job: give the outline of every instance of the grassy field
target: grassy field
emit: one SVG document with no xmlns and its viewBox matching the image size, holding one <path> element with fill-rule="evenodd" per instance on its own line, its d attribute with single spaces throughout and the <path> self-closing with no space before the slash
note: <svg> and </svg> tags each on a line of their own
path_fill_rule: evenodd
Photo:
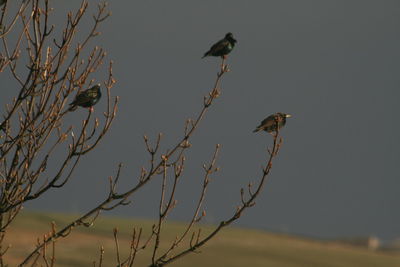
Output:
<svg viewBox="0 0 400 267">
<path fill-rule="evenodd" d="M 219 266 L 240 267 L 244 266 L 261 267 L 269 266 L 276 267 L 400 267 L 400 254 L 376 252 L 365 249 L 290 236 L 259 231 L 232 227 L 224 231 L 198 253 L 187 256 L 171 265 L 179 267 L 188 266 L 194 267 L 201 266 Z M 106 217 L 97 220 L 95 226 L 88 229 L 80 228 L 75 229 L 72 234 L 56 243 L 56 266 L 93 266 L 93 261 L 98 262 L 100 246 L 104 246 L 105 250 L 103 266 L 116 266 L 115 261 L 116 256 L 112 228 L 117 227 L 119 231 L 121 255 L 122 259 L 127 256 L 133 226 L 142 226 L 146 234 L 150 232 L 152 223 L 143 220 L 114 218 Z M 75 216 L 69 215 L 33 213 L 24 212 L 11 227 L 4 243 L 13 245 L 4 257 L 9 266 L 15 266 L 34 248 L 35 242 L 51 229 L 50 222 L 55 221 L 59 229 Z M 161 245 L 162 249 L 183 229 L 183 225 L 178 223 L 171 223 L 166 226 L 162 236 L 164 241 Z M 148 266 L 151 251 L 151 247 L 140 254 L 136 266 Z M 204 233 L 213 229 L 209 226 L 204 228 Z"/>
</svg>

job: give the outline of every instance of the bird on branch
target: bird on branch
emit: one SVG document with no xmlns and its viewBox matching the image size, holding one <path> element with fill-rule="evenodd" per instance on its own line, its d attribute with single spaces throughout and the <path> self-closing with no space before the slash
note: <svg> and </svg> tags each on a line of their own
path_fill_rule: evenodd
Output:
<svg viewBox="0 0 400 267">
<path fill-rule="evenodd" d="M 216 43 L 206 52 L 202 58 L 209 56 L 212 56 L 226 58 L 226 55 L 230 53 L 233 49 L 237 40 L 233 39 L 233 34 L 229 32 L 229 33 L 226 34 L 224 38 Z"/>
<path fill-rule="evenodd" d="M 69 110 L 70 111 L 74 111 L 79 106 L 86 108 L 90 108 L 90 111 L 93 111 L 93 106 L 99 101 L 101 97 L 100 84 L 97 84 L 92 87 L 77 94 L 73 102 L 68 105 L 70 105 Z"/>
<path fill-rule="evenodd" d="M 292 115 L 279 112 L 274 114 L 273 114 L 264 119 L 260 124 L 253 132 L 257 132 L 263 130 L 269 133 L 271 133 L 276 132 L 276 131 L 281 129 L 286 123 L 286 119 L 292 117 L 290 116 Z"/>
</svg>

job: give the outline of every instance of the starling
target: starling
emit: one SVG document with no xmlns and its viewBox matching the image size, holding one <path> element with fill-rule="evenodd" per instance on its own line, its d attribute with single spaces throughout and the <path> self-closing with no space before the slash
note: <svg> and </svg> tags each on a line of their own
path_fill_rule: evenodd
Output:
<svg viewBox="0 0 400 267">
<path fill-rule="evenodd" d="M 209 56 L 221 57 L 225 58 L 224 57 L 232 51 L 237 41 L 233 38 L 233 34 L 231 33 L 227 33 L 224 38 L 216 43 L 206 52 L 202 58 Z"/>
<path fill-rule="evenodd" d="M 69 110 L 72 111 L 76 109 L 78 105 L 79 106 L 87 108 L 91 108 L 92 111 L 92 106 L 93 106 L 100 100 L 101 96 L 100 88 L 100 84 L 97 84 L 90 88 L 77 94 L 74 101 L 71 104 L 70 102 L 70 106 Z"/>
<path fill-rule="evenodd" d="M 263 130 L 269 133 L 275 132 L 283 127 L 286 123 L 286 118 L 292 117 L 291 116 L 291 115 L 283 113 L 278 112 L 269 116 L 260 123 L 260 125 L 252 132 L 259 132 L 257 131 Z"/>
</svg>

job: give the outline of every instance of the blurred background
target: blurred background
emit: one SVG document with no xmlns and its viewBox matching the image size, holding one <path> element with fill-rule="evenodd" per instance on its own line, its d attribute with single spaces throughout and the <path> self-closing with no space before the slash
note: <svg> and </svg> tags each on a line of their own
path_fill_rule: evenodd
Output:
<svg viewBox="0 0 400 267">
<path fill-rule="evenodd" d="M 162 146 L 163 152 L 182 137 L 185 119 L 196 117 L 202 106 L 203 97 L 212 88 L 220 63 L 220 58 L 201 58 L 211 45 L 231 31 L 238 42 L 227 62 L 231 70 L 222 80 L 222 94 L 214 104 L 191 141 L 193 145 L 187 155 L 187 164 L 177 197 L 178 204 L 169 219 L 181 221 L 188 220 L 200 193 L 203 175 L 202 165 L 210 160 L 216 143 L 223 145 L 217 165 L 222 169 L 212 179 L 205 204 L 207 214 L 205 222 L 217 223 L 231 215 L 240 203 L 240 188 L 258 180 L 272 139 L 267 133 L 251 133 L 263 118 L 277 111 L 292 114 L 281 134 L 284 140 L 283 146 L 275 162 L 268 182 L 257 202 L 236 225 L 320 238 L 332 238 L 352 236 L 376 236 L 384 242 L 400 237 L 399 151 L 400 147 L 399 105 L 400 63 L 400 2 L 394 0 L 312 1 L 281 0 L 261 1 L 172 1 L 112 1 L 109 5 L 112 15 L 100 28 L 102 35 L 91 45 L 105 47 L 109 59 L 114 61 L 114 73 L 117 83 L 112 92 L 120 97 L 119 113 L 110 132 L 94 152 L 82 160 L 72 180 L 62 189 L 48 193 L 42 198 L 27 205 L 27 209 L 63 212 L 85 212 L 107 195 L 109 176 L 114 175 L 120 161 L 123 165 L 120 190 L 136 183 L 142 166 L 147 166 L 149 159 L 143 141 L 144 133 L 153 141 L 159 132 L 163 133 Z M 130 217 L 156 218 L 160 187 L 157 179 L 132 198 L 132 205 L 121 207 L 108 214 Z M 2 108 L 14 95 L 12 79 L 2 78 L 3 93 L 0 103 Z M 76 9 L 81 1 L 55 1 L 55 13 L 63 14 L 66 9 Z M 80 109 L 70 116 L 71 120 L 85 118 L 87 110 Z M 53 16 L 51 24 L 65 25 L 65 16 Z M 98 117 L 107 106 L 104 97 L 95 109 Z M 97 83 L 107 79 L 101 72 L 93 76 Z M 93 0 L 89 14 L 93 14 L 96 6 Z"/>
</svg>

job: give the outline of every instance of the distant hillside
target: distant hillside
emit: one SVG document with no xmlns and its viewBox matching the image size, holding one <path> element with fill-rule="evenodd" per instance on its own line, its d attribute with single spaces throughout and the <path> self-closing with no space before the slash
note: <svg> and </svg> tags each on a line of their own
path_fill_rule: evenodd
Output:
<svg viewBox="0 0 400 267">
<path fill-rule="evenodd" d="M 381 248 L 381 243 L 379 239 L 373 236 L 369 236 L 365 237 L 350 237 L 334 240 L 334 242 L 361 247 L 370 249 L 371 250 L 377 250 Z"/>
<path fill-rule="evenodd" d="M 384 244 L 385 245 L 381 248 L 384 250 L 389 251 L 398 251 L 400 254 L 400 238 L 398 238 L 388 243 Z"/>
<path fill-rule="evenodd" d="M 241 267 L 245 266 L 260 267 L 270 266 L 275 267 L 378 267 L 400 267 L 400 253 L 376 252 L 363 248 L 333 242 L 322 242 L 292 236 L 238 228 L 229 228 L 219 235 L 197 254 L 193 254 L 171 265 L 179 267 L 198 267 L 202 266 L 217 267 L 225 266 L 232 267 Z M 71 235 L 64 239 L 59 240 L 56 245 L 57 266 L 69 267 L 74 266 L 93 266 L 93 261 L 98 261 L 99 251 L 100 246 L 104 246 L 105 250 L 103 266 L 115 266 L 115 248 L 112 229 L 117 226 L 119 230 L 121 253 L 122 257 L 127 257 L 133 227 L 142 226 L 146 235 L 151 229 L 152 222 L 145 220 L 115 218 L 111 217 L 97 219 L 95 226 L 88 229 L 82 228 L 75 229 Z M 37 239 L 50 230 L 50 222 L 55 221 L 59 229 L 74 215 L 35 213 L 24 212 L 11 228 L 6 237 L 6 242 L 13 245 L 4 258 L 14 267 L 32 250 Z M 177 223 L 171 223 L 166 226 L 163 234 L 164 242 L 161 247 L 168 245 L 165 241 L 171 241 L 183 228 L 183 224 Z M 138 259 L 136 266 L 148 266 L 150 254 L 150 250 L 146 250 Z M 203 233 L 211 230 L 212 226 L 205 226 Z"/>
</svg>

